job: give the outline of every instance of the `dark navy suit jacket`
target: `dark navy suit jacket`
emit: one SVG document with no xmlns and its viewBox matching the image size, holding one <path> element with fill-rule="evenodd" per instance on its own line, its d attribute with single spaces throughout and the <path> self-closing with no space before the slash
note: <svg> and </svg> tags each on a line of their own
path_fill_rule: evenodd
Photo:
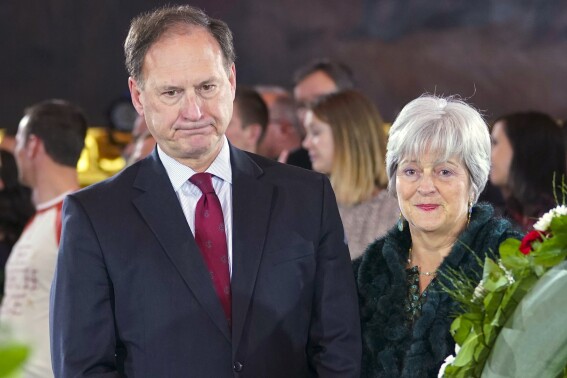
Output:
<svg viewBox="0 0 567 378">
<path fill-rule="evenodd" d="M 360 329 L 357 297 L 349 256 L 334 195 L 326 176 L 280 164 L 231 147 L 233 214 L 232 308 L 233 326 L 229 329 L 203 260 L 166 172 L 155 151 L 152 155 L 110 179 L 68 196 L 64 206 L 62 237 L 51 301 L 52 360 L 56 377 L 305 377 L 359 377 L 361 353 Z"/>
</svg>

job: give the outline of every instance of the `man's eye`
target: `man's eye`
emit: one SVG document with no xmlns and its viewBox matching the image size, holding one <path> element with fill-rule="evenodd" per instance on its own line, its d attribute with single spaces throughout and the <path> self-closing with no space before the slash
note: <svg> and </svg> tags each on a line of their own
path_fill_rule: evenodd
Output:
<svg viewBox="0 0 567 378">
<path fill-rule="evenodd" d="M 213 84 L 206 84 L 202 86 L 201 89 L 204 92 L 210 92 L 212 91 L 217 87 Z"/>
<path fill-rule="evenodd" d="M 310 107 L 308 103 L 302 102 L 298 102 L 295 104 L 296 108 L 296 109 L 303 110 L 308 110 Z"/>
<path fill-rule="evenodd" d="M 180 91 L 178 90 L 169 90 L 162 93 L 162 94 L 168 97 L 173 97 L 180 93 Z"/>
</svg>

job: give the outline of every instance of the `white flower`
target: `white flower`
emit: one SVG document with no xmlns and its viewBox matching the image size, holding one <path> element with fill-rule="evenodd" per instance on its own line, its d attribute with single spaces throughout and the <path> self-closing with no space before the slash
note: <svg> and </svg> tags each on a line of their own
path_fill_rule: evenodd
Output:
<svg viewBox="0 0 567 378">
<path fill-rule="evenodd" d="M 562 205 L 555 207 L 555 213 L 558 215 L 567 215 L 567 206 L 563 205 Z"/>
<path fill-rule="evenodd" d="M 534 229 L 542 232 L 546 231 L 549 226 L 554 215 L 552 211 L 550 211 L 541 216 L 540 219 L 533 225 Z"/>
<path fill-rule="evenodd" d="M 504 273 L 509 285 L 512 285 L 515 281 L 512 272 L 503 265 L 502 260 L 499 259 L 498 261 L 498 265 L 502 270 Z"/>
<path fill-rule="evenodd" d="M 543 232 L 547 230 L 553 218 L 559 216 L 563 216 L 567 215 L 567 206 L 563 205 L 560 205 L 544 214 L 534 225 L 534 229 Z"/>
<path fill-rule="evenodd" d="M 486 296 L 488 293 L 483 284 L 484 282 L 485 281 L 481 280 L 475 289 L 473 293 L 473 296 L 470 302 L 480 304 Z"/>
<path fill-rule="evenodd" d="M 459 345 L 457 343 L 455 346 L 455 350 L 454 354 L 451 355 L 446 358 L 440 369 L 438 374 L 438 378 L 442 378 L 444 376 L 445 368 L 449 365 L 453 363 L 457 354 L 460 349 Z"/>
</svg>

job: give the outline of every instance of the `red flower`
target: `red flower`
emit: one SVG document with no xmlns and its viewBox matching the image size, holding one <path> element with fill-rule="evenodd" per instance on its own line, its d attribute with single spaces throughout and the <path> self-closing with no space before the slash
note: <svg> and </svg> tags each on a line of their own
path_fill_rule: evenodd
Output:
<svg viewBox="0 0 567 378">
<path fill-rule="evenodd" d="M 532 243 L 536 241 L 542 242 L 547 233 L 540 231 L 534 230 L 527 233 L 523 239 L 522 238 L 521 244 L 519 248 L 521 253 L 525 254 L 523 255 L 528 255 L 532 250 L 533 252 Z"/>
</svg>

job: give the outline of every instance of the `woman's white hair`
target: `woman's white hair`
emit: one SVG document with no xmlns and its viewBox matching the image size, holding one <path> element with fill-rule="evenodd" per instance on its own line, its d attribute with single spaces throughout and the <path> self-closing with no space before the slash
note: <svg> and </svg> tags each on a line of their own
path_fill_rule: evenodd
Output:
<svg viewBox="0 0 567 378">
<path fill-rule="evenodd" d="M 462 100 L 452 97 L 443 97 L 431 95 L 424 95 L 407 104 L 402 110 L 390 128 L 386 158 L 387 171 L 389 182 L 388 189 L 391 194 L 396 196 L 396 171 L 400 162 L 407 157 L 421 157 L 430 151 L 436 154 L 438 161 L 446 161 L 453 157 L 460 159 L 468 170 L 473 194 L 472 201 L 476 202 L 488 179 L 490 167 L 491 142 L 488 127 L 480 113 Z"/>
</svg>

